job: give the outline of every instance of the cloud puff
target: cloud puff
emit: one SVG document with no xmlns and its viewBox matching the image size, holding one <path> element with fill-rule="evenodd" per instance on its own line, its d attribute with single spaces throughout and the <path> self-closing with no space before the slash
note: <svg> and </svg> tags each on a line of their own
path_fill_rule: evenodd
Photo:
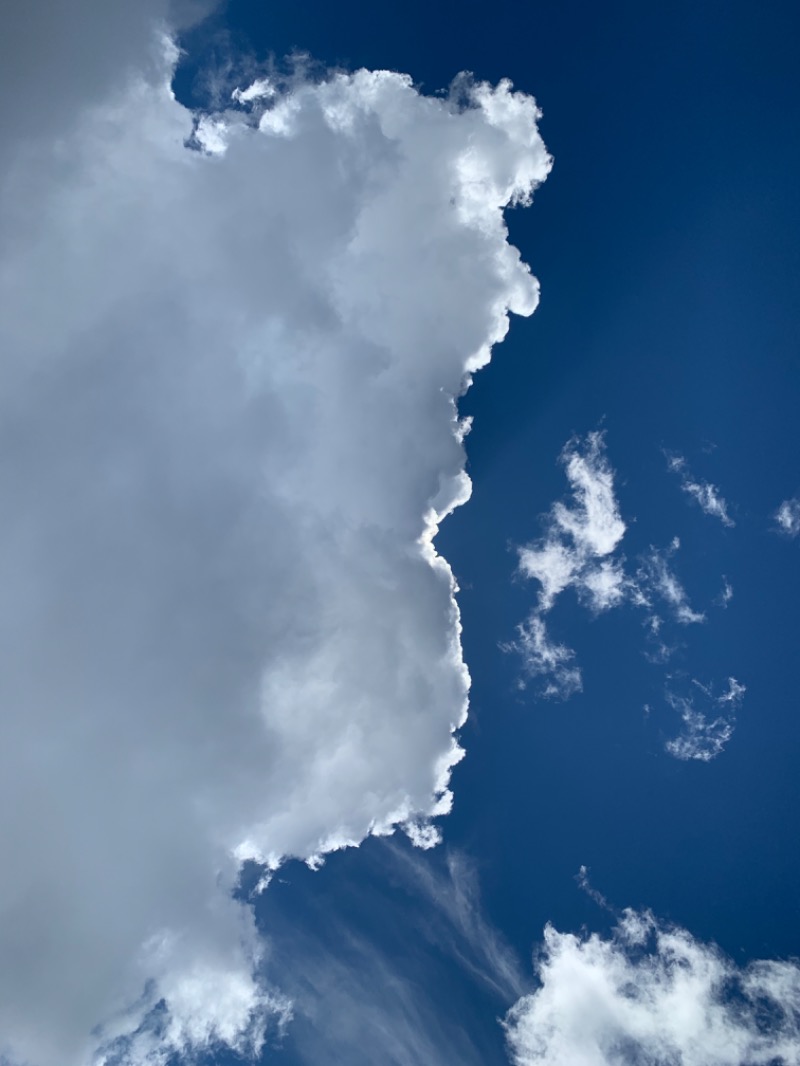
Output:
<svg viewBox="0 0 800 1066">
<path fill-rule="evenodd" d="M 673 453 L 665 452 L 669 470 L 678 475 L 682 491 L 696 502 L 705 514 L 717 518 L 727 527 L 735 526 L 734 520 L 730 517 L 727 504 L 716 486 L 708 482 L 695 480 L 692 476 L 684 457 Z"/>
<path fill-rule="evenodd" d="M 547 926 L 537 964 L 538 990 L 521 998 L 504 1019 L 509 1048 L 514 1066 L 627 1066 L 632 1063 L 662 1064 L 679 1062 L 683 1066 L 765 1066 L 800 1064 L 800 966 L 791 962 L 758 960 L 741 969 L 712 945 L 701 943 L 685 930 L 658 922 L 650 913 L 626 910 L 610 937 L 572 935 Z"/>
<path fill-rule="evenodd" d="M 782 502 L 775 513 L 774 518 L 779 532 L 791 538 L 796 537 L 800 531 L 800 499 L 795 498 L 791 498 Z"/>
<path fill-rule="evenodd" d="M 462 754 L 453 735 L 464 720 L 468 687 L 452 573 L 432 545 L 438 521 L 470 494 L 455 400 L 507 331 L 509 311 L 529 315 L 537 303 L 537 284 L 508 241 L 502 208 L 526 200 L 549 169 L 534 102 L 509 87 L 462 84 L 459 99 L 423 98 L 404 75 L 362 71 L 288 89 L 196 124 L 168 90 L 176 50 L 168 45 L 122 70 L 112 91 L 104 78 L 72 93 L 57 139 L 31 129 L 4 148 L 0 273 L 2 564 L 0 718 L 0 1030 L 4 1052 L 37 1066 L 84 1064 L 103 1043 L 134 1061 L 165 1062 L 172 1051 L 219 1042 L 257 1051 L 268 1013 L 279 1023 L 287 1005 L 258 981 L 261 950 L 249 910 L 230 896 L 242 859 L 274 866 L 287 854 L 308 860 L 404 824 L 421 844 L 434 841 L 428 820 L 450 809 L 449 771 Z"/>
<path fill-rule="evenodd" d="M 545 520 L 547 529 L 543 537 L 519 549 L 519 571 L 524 577 L 538 581 L 540 587 L 537 606 L 524 624 L 518 626 L 518 640 L 507 646 L 521 654 L 527 677 L 547 679 L 539 694 L 546 697 L 567 698 L 582 688 L 580 670 L 569 662 L 575 657 L 572 650 L 549 640 L 543 618 L 564 591 L 574 587 L 580 601 L 597 614 L 619 605 L 631 591 L 621 562 L 609 558 L 618 546 L 625 532 L 614 490 L 614 474 L 606 457 L 604 435 L 597 431 L 568 442 L 560 456 L 571 490 L 572 500 L 555 502 Z"/>
<path fill-rule="evenodd" d="M 684 727 L 683 733 L 665 744 L 667 752 L 682 760 L 696 760 L 707 762 L 719 755 L 733 734 L 736 714 L 742 702 L 746 687 L 731 676 L 725 692 L 715 697 L 712 688 L 693 679 L 694 690 L 687 695 L 681 695 L 668 688 L 666 694 L 667 703 L 680 714 Z M 696 703 L 699 699 L 705 704 L 706 710 L 697 709 Z"/>
<path fill-rule="evenodd" d="M 624 579 L 620 568 L 609 563 L 605 558 L 615 551 L 625 532 L 614 491 L 614 475 L 606 457 L 604 435 L 600 432 L 592 432 L 585 439 L 575 438 L 567 443 L 560 457 L 573 495 L 570 503 L 555 502 L 547 519 L 548 529 L 544 537 L 519 549 L 519 569 L 524 576 L 540 582 L 539 609 L 544 612 L 550 609 L 559 594 L 573 585 L 596 611 L 604 610 L 620 601 L 624 594 Z"/>
</svg>

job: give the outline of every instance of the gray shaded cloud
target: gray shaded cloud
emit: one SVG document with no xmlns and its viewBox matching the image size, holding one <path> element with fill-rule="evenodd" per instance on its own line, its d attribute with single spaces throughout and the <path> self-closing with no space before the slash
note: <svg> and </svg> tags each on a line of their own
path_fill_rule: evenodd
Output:
<svg viewBox="0 0 800 1066">
<path fill-rule="evenodd" d="M 45 62 L 68 17 L 62 6 L 44 32 L 41 83 L 31 87 L 33 105 L 63 79 L 57 119 L 31 131 L 29 113 L 4 158 L 0 271 L 2 566 L 0 617 L 0 841 L 5 867 L 0 900 L 0 1027 L 4 1052 L 37 1066 L 84 1066 L 101 1045 L 133 1062 L 159 1063 L 192 1046 L 258 1050 L 267 1024 L 280 1024 L 287 1004 L 260 981 L 262 948 L 248 910 L 229 895 L 244 858 L 276 867 L 287 854 L 309 860 L 401 825 L 423 846 L 436 840 L 430 820 L 450 809 L 449 772 L 462 754 L 454 735 L 465 716 L 468 685 L 452 573 L 432 545 L 438 522 L 470 494 L 455 400 L 507 331 L 509 312 L 532 313 L 538 286 L 508 240 L 502 209 L 527 199 L 550 165 L 536 128 L 537 106 L 508 86 L 464 85 L 465 101 L 423 98 L 403 75 L 362 71 L 279 93 L 260 117 L 234 111 L 206 119 L 195 152 L 183 146 L 194 122 L 169 91 L 175 51 L 166 41 L 148 52 L 154 7 L 129 5 L 118 19 L 91 5 L 74 8 L 59 61 Z M 84 72 L 82 35 L 115 54 L 119 78 L 110 80 L 105 56 Z"/>
</svg>

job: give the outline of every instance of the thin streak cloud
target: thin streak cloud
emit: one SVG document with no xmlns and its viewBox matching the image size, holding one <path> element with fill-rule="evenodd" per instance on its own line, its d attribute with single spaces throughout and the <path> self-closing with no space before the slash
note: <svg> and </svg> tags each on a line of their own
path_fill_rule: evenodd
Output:
<svg viewBox="0 0 800 1066">
<path fill-rule="evenodd" d="M 684 456 L 665 451 L 668 469 L 678 476 L 682 491 L 694 501 L 706 515 L 719 519 L 724 526 L 731 528 L 735 526 L 735 521 L 730 517 L 728 504 L 716 486 L 708 482 L 695 479 L 691 474 Z"/>
</svg>

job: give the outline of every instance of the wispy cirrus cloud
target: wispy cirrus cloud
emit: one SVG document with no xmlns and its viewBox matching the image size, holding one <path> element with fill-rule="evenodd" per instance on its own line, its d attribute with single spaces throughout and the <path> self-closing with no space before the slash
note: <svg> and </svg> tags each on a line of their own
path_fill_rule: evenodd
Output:
<svg viewBox="0 0 800 1066">
<path fill-rule="evenodd" d="M 540 613 L 534 613 L 518 627 L 516 640 L 510 645 L 503 645 L 506 649 L 516 651 L 521 655 L 525 674 L 528 678 L 541 680 L 539 691 L 542 697 L 565 700 L 583 689 L 581 669 L 576 663 L 574 650 L 562 644 L 555 642 L 549 637 L 545 620 Z"/>
<path fill-rule="evenodd" d="M 641 594 L 644 606 L 649 605 L 650 595 L 654 594 L 666 604 L 676 621 L 683 625 L 697 624 L 706 621 L 705 615 L 694 610 L 691 606 L 686 592 L 682 584 L 670 566 L 669 561 L 680 548 L 680 540 L 676 536 L 666 550 L 660 550 L 652 546 L 645 555 L 637 574 L 637 586 Z"/>
<path fill-rule="evenodd" d="M 665 451 L 668 469 L 679 477 L 681 488 L 685 494 L 695 501 L 704 513 L 718 519 L 727 527 L 735 527 L 735 521 L 730 517 L 728 504 L 716 486 L 708 482 L 696 479 L 692 476 L 685 458 L 678 454 Z"/>
<path fill-rule="evenodd" d="M 720 755 L 733 734 L 737 714 L 747 688 L 731 676 L 728 681 L 726 690 L 716 697 L 712 687 L 693 679 L 691 683 L 693 687 L 689 692 L 677 693 L 672 686 L 667 688 L 665 698 L 670 707 L 680 715 L 684 728 L 679 735 L 666 743 L 666 750 L 676 758 L 686 761 L 693 760 L 708 762 Z"/>
<path fill-rule="evenodd" d="M 285 1034 L 291 1061 L 311 1065 L 333 1061 L 362 1066 L 384 1063 L 388 1066 L 452 1066 L 453 1061 L 470 1066 L 505 1061 L 496 1018 L 531 987 L 530 976 L 499 932 L 485 919 L 474 865 L 464 853 L 414 851 L 399 841 L 372 841 L 353 860 L 359 867 L 359 876 L 338 875 L 340 894 L 328 899 L 309 878 L 300 893 L 304 906 L 299 913 L 292 906 L 298 899 L 297 888 L 274 901 L 264 897 L 265 913 L 271 914 L 271 964 L 293 1001 L 294 1021 Z M 477 1009 L 476 991 L 487 1006 L 484 1017 Z"/>
<path fill-rule="evenodd" d="M 734 591 L 733 587 L 725 575 L 723 575 L 722 582 L 722 589 L 718 596 L 714 601 L 716 605 L 726 609 L 734 596 Z"/>
<path fill-rule="evenodd" d="M 609 937 L 561 933 L 548 924 L 536 961 L 537 990 L 521 998 L 506 1016 L 505 1025 L 513 1066 L 625 1066 L 632 1063 L 680 1063 L 684 1066 L 768 1066 L 800 1063 L 800 966 L 794 962 L 760 959 L 740 968 L 714 945 L 699 941 L 685 929 L 660 922 L 649 912 L 626 909 Z"/>
</svg>

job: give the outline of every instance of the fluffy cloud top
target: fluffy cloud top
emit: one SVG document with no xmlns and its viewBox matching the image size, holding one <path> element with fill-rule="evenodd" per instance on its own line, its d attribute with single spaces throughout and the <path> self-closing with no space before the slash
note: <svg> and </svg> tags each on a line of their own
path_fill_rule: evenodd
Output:
<svg viewBox="0 0 800 1066">
<path fill-rule="evenodd" d="M 2 568 L 0 717 L 0 1051 L 38 1066 L 82 1066 L 104 1045 L 109 1057 L 162 1063 L 173 1051 L 220 1042 L 257 1051 L 268 1014 L 280 1019 L 287 1006 L 258 982 L 260 949 L 249 911 L 230 896 L 245 857 L 274 866 L 287 854 L 308 860 L 403 824 L 422 845 L 435 839 L 426 821 L 449 810 L 449 771 L 462 754 L 453 735 L 464 720 L 468 687 L 452 574 L 431 543 L 439 520 L 470 494 L 455 399 L 507 330 L 509 311 L 529 315 L 537 303 L 537 284 L 508 241 L 502 208 L 526 200 L 551 163 L 536 129 L 537 106 L 508 86 L 462 85 L 459 99 L 424 98 L 401 74 L 362 71 L 272 94 L 241 94 L 232 111 L 204 120 L 187 149 L 194 122 L 168 90 L 175 50 L 166 46 L 106 94 L 74 93 L 57 138 L 28 130 L 5 148 L 0 269 Z"/>
<path fill-rule="evenodd" d="M 741 969 L 712 945 L 701 943 L 683 929 L 662 925 L 651 914 L 627 910 L 610 937 L 565 935 L 548 925 L 537 967 L 540 988 L 516 1002 L 505 1021 L 514 1066 L 624 1066 L 637 1062 L 651 1066 L 796 1066 L 800 1061 L 800 966 L 791 962 L 757 961 Z"/>
</svg>

